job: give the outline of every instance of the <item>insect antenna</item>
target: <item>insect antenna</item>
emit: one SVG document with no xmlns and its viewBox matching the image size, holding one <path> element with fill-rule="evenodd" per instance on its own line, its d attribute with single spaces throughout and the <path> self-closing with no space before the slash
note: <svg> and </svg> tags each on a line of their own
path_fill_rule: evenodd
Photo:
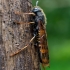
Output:
<svg viewBox="0 0 70 70">
<path fill-rule="evenodd" d="M 38 2 L 40 1 L 37 0 L 36 2 L 36 6 L 38 6 Z"/>
</svg>

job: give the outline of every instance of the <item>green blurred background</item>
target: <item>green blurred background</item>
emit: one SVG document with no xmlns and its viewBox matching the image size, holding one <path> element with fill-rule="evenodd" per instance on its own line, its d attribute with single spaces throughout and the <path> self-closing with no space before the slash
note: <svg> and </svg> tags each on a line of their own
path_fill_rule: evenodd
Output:
<svg viewBox="0 0 70 70">
<path fill-rule="evenodd" d="M 44 11 L 46 15 L 47 19 L 47 27 L 48 41 L 49 50 L 50 58 L 50 68 L 46 68 L 46 70 L 70 70 L 70 0 L 39 0 L 39 4 L 38 4 Z M 32 0 L 33 6 L 35 5 L 37 0 Z"/>
</svg>

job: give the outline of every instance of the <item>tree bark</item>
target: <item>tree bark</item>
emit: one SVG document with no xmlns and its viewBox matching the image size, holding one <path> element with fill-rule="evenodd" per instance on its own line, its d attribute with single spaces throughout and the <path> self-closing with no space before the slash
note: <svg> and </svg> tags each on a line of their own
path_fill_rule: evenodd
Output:
<svg viewBox="0 0 70 70">
<path fill-rule="evenodd" d="M 0 0 L 0 70 L 40 70 L 40 65 L 37 52 L 36 51 L 34 47 L 34 43 L 33 42 L 31 43 L 30 44 L 28 47 L 21 52 L 14 56 L 10 57 L 10 54 L 15 52 L 27 45 L 33 36 L 31 35 L 30 24 L 28 24 L 30 16 L 31 15 L 23 15 L 23 17 L 14 13 L 15 11 L 19 11 L 24 13 L 28 13 L 31 12 L 32 4 L 31 6 L 31 1 L 29 0 Z M 15 21 L 19 21 L 17 22 L 23 21 L 23 23 L 21 24 L 14 23 Z"/>
</svg>

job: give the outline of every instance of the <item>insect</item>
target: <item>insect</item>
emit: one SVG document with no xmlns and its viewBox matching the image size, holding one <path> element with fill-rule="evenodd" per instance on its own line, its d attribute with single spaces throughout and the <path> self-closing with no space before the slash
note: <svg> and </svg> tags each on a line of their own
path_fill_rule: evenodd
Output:
<svg viewBox="0 0 70 70">
<path fill-rule="evenodd" d="M 36 5 L 32 10 L 32 13 L 30 14 L 34 14 L 32 18 L 33 18 L 34 22 L 32 25 L 32 31 L 33 37 L 30 41 L 28 45 L 27 45 L 23 48 L 18 51 L 17 51 L 9 56 L 13 56 L 17 54 L 22 51 L 29 46 L 29 45 L 34 39 L 34 45 L 38 50 L 39 57 L 40 61 L 43 66 L 49 66 L 49 56 L 48 49 L 47 38 L 46 40 L 47 36 L 46 29 L 46 24 L 45 26 L 46 22 L 46 18 L 44 13 L 42 9 L 38 6 L 37 7 L 38 2 L 37 0 Z M 31 13 L 26 13 L 29 14 Z"/>
<path fill-rule="evenodd" d="M 47 39 L 46 41 L 47 36 L 45 35 L 47 35 L 46 30 L 45 23 L 46 25 L 46 19 L 45 15 L 43 11 L 39 6 L 35 6 L 32 11 L 32 12 L 36 15 L 33 17 L 35 24 L 33 24 L 33 33 L 35 37 L 36 35 L 35 40 L 34 44 L 35 42 L 35 48 L 36 46 L 39 50 L 39 54 L 40 62 L 45 66 L 49 66 L 49 59 L 48 48 Z"/>
</svg>

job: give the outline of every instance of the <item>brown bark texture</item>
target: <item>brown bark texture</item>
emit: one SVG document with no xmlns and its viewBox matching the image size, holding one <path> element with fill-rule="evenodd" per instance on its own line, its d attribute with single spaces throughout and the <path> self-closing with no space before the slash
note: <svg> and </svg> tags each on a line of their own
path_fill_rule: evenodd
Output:
<svg viewBox="0 0 70 70">
<path fill-rule="evenodd" d="M 40 70 L 39 59 L 38 60 L 38 55 L 34 47 L 34 43 L 33 42 L 29 44 L 29 46 L 21 52 L 14 56 L 10 57 L 10 53 L 11 54 L 19 50 L 28 44 L 32 37 L 33 37 L 31 33 L 30 26 L 30 24 L 28 24 L 30 16 L 31 15 L 24 15 L 24 14 L 21 16 L 14 13 L 15 11 L 19 11 L 24 13 L 28 13 L 31 12 L 32 5 L 31 4 L 31 0 L 0 0 L 0 70 Z M 15 21 L 19 22 L 22 21 L 24 22 L 20 24 L 14 23 Z"/>
</svg>

